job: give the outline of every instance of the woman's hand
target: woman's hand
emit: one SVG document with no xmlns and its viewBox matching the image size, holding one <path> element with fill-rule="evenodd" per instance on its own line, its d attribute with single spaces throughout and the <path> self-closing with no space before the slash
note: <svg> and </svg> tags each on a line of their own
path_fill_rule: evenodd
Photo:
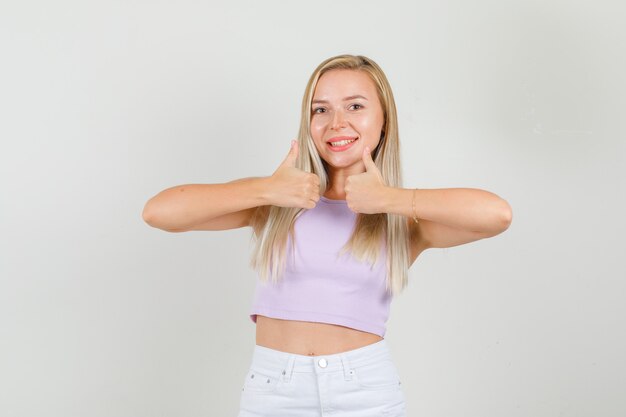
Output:
<svg viewBox="0 0 626 417">
<path fill-rule="evenodd" d="M 386 193 L 387 187 L 384 182 L 382 175 L 372 159 L 369 147 L 365 147 L 362 157 L 365 167 L 365 172 L 347 177 L 344 188 L 346 196 L 346 200 L 349 208 L 356 213 L 372 214 L 384 212 L 383 208 L 383 204 L 387 195 Z"/>
<path fill-rule="evenodd" d="M 320 198 L 320 182 L 319 178 L 316 174 L 303 171 L 295 167 L 295 165 L 298 155 L 298 142 L 292 139 L 292 144 L 288 155 L 272 175 L 269 179 L 271 194 L 269 198 L 272 205 L 284 207 L 298 207 L 310 209 L 315 207 L 317 202 Z"/>
</svg>

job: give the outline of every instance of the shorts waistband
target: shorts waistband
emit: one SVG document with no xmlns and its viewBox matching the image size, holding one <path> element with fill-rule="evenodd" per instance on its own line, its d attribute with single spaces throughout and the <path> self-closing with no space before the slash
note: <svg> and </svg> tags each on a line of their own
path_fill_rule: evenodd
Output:
<svg viewBox="0 0 626 417">
<path fill-rule="evenodd" d="M 392 359 L 385 338 L 379 341 L 356 349 L 334 354 L 310 356 L 276 350 L 264 346 L 256 345 L 253 352 L 252 365 L 256 370 L 270 374 L 282 375 L 287 381 L 291 376 L 293 372 L 304 373 L 322 373 L 343 371 L 348 380 L 352 374 L 352 367 L 360 366 L 383 360 Z"/>
</svg>

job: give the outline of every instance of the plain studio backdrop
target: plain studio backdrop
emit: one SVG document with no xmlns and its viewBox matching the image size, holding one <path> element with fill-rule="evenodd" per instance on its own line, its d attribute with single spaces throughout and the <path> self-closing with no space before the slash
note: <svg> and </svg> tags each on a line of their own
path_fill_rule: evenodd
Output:
<svg viewBox="0 0 626 417">
<path fill-rule="evenodd" d="M 0 416 L 5 417 L 74 417 L 235 416 L 255 341 L 255 327 L 248 315 L 257 274 L 249 267 L 252 231 L 248 228 L 214 232 L 169 233 L 147 226 L 140 217 L 146 201 L 164 188 L 187 183 L 221 183 L 246 176 L 270 176 L 285 157 L 299 126 L 301 100 L 309 75 L 324 58 L 343 53 L 362 54 L 377 60 L 389 78 L 397 101 L 405 188 L 471 187 L 493 191 L 513 207 L 513 225 L 502 235 L 462 246 L 424 251 L 410 270 L 409 288 L 393 302 L 386 336 L 401 375 L 410 416 L 481 417 L 626 416 L 626 270 L 624 263 L 626 60 L 625 7 L 619 1 L 472 1 L 372 2 L 362 1 L 278 2 L 16 1 L 0 5 L 0 186 Z"/>
</svg>

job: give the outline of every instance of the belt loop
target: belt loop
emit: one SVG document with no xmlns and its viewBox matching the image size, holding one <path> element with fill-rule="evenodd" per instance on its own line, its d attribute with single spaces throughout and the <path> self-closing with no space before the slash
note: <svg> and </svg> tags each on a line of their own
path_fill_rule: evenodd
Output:
<svg viewBox="0 0 626 417">
<path fill-rule="evenodd" d="M 282 376 L 284 381 L 286 382 L 290 382 L 292 375 L 294 367 L 296 355 L 290 354 L 286 365 L 282 372 Z"/>
<path fill-rule="evenodd" d="M 344 377 L 346 381 L 350 381 L 351 380 L 353 375 L 353 371 L 351 368 L 349 359 L 347 355 L 345 354 L 340 354 L 340 358 L 343 366 Z"/>
</svg>

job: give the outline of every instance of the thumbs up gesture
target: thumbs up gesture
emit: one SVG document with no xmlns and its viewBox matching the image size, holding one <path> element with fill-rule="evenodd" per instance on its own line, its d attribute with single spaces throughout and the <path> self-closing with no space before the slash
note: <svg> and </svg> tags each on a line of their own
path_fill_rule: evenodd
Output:
<svg viewBox="0 0 626 417">
<path fill-rule="evenodd" d="M 385 201 L 387 188 L 382 176 L 371 156 L 369 147 L 366 147 L 362 155 L 362 159 L 365 165 L 365 172 L 347 177 L 344 187 L 348 207 L 354 212 L 368 214 L 380 213 L 384 212 L 382 204 Z"/>
<path fill-rule="evenodd" d="M 284 207 L 298 207 L 310 209 L 315 207 L 320 197 L 320 182 L 319 178 L 316 174 L 303 171 L 295 167 L 299 149 L 297 140 L 292 140 L 290 151 L 286 157 L 269 179 L 269 199 L 272 205 Z"/>
</svg>

